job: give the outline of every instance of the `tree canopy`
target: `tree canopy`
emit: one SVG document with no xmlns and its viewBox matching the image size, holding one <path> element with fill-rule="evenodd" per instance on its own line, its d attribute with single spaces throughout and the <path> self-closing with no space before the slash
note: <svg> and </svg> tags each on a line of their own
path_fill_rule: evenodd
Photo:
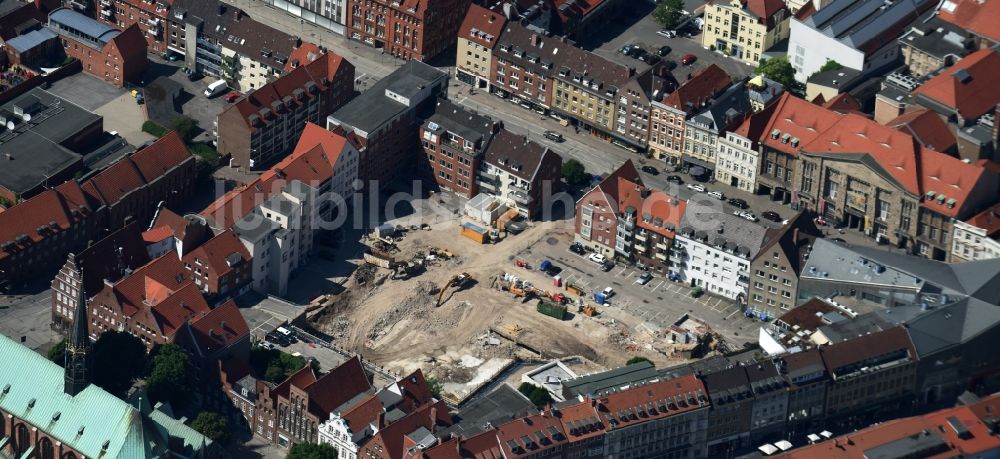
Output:
<svg viewBox="0 0 1000 459">
<path fill-rule="evenodd" d="M 589 177 L 582 163 L 575 159 L 570 159 L 562 164 L 562 178 L 570 185 L 581 185 L 586 183 L 589 181 Z"/>
<path fill-rule="evenodd" d="M 655 9 L 652 14 L 654 19 L 666 29 L 673 30 L 679 25 L 683 17 L 684 0 L 660 0 L 657 4 Z"/>
<path fill-rule="evenodd" d="M 784 86 L 786 90 L 796 93 L 801 93 L 801 84 L 795 80 L 795 70 L 786 57 L 782 56 L 762 59 L 755 71 L 756 74 L 761 74 L 770 79 Z"/>
<path fill-rule="evenodd" d="M 64 366 L 65 362 L 65 356 L 67 343 L 67 339 L 63 339 L 55 344 L 47 353 L 47 358 L 60 366 Z"/>
<path fill-rule="evenodd" d="M 834 70 L 838 70 L 843 68 L 843 65 L 836 61 L 829 58 L 820 69 L 815 73 L 819 73 Z"/>
<path fill-rule="evenodd" d="M 309 361 L 302 357 L 289 354 L 276 349 L 268 349 L 256 347 L 251 350 L 250 359 L 250 364 L 257 375 L 264 375 L 264 380 L 274 383 L 280 383 L 296 372 L 303 368 Z M 318 371 L 319 367 L 318 362 L 311 360 L 314 371 Z"/>
<path fill-rule="evenodd" d="M 631 358 L 626 362 L 626 365 L 631 365 L 644 362 L 649 362 L 647 363 L 653 364 L 653 362 L 652 361 L 645 357 L 640 356 L 636 356 Z"/>
<path fill-rule="evenodd" d="M 524 395 L 537 407 L 542 407 L 553 401 L 552 397 L 547 390 L 527 382 L 523 382 L 518 388 L 518 391 Z"/>
<path fill-rule="evenodd" d="M 178 345 L 168 344 L 159 348 L 153 360 L 151 373 L 147 381 L 148 393 L 153 402 L 169 402 L 174 407 L 179 409 L 188 405 L 192 400 L 195 387 L 195 378 L 193 365 L 188 355 Z"/>
<path fill-rule="evenodd" d="M 110 330 L 102 333 L 92 348 L 92 382 L 113 394 L 123 397 L 135 380 L 144 376 L 147 356 L 145 343 L 129 333 Z"/>
<path fill-rule="evenodd" d="M 198 122 L 190 117 L 184 115 L 174 118 L 171 122 L 171 129 L 175 130 L 185 143 L 190 142 L 193 138 L 198 128 Z"/>
<path fill-rule="evenodd" d="M 192 428 L 215 442 L 224 443 L 229 440 L 229 430 L 228 423 L 225 417 L 215 412 L 204 411 L 199 413 L 195 419 L 191 423 Z"/>
<path fill-rule="evenodd" d="M 297 443 L 292 446 L 287 454 L 286 459 L 338 459 L 338 452 L 332 445 L 326 444 L 302 443 Z"/>
</svg>

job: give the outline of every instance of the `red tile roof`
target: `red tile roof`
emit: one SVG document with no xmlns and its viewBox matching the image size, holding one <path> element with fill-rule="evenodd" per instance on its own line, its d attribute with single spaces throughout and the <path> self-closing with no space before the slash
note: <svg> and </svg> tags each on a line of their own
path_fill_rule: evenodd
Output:
<svg viewBox="0 0 1000 459">
<path fill-rule="evenodd" d="M 143 240 L 147 243 L 157 243 L 174 236 L 173 230 L 169 226 L 163 225 L 146 231 L 142 233 Z"/>
<path fill-rule="evenodd" d="M 793 96 L 786 92 L 775 103 L 775 108 L 759 139 L 755 139 L 774 149 L 796 157 L 800 147 L 810 143 L 822 133 L 843 119 L 841 115 Z M 799 139 L 799 147 L 792 145 L 791 139 Z M 789 138 L 785 141 L 784 135 L 789 134 Z M 778 137 L 774 138 L 774 133 L 778 133 Z"/>
<path fill-rule="evenodd" d="M 302 42 L 301 46 L 296 47 L 291 50 L 288 60 L 285 65 L 284 72 L 291 72 L 294 68 L 311 63 L 320 57 L 324 53 L 316 44 L 309 42 Z"/>
<path fill-rule="evenodd" d="M 120 201 L 128 194 L 144 186 L 146 182 L 142 175 L 133 162 L 126 158 L 113 164 L 90 179 L 82 185 L 83 190 L 99 202 L 105 205 L 111 205 Z"/>
<path fill-rule="evenodd" d="M 145 55 L 147 47 L 147 43 L 144 34 L 137 24 L 133 24 L 112 39 L 111 41 L 123 57 Z"/>
<path fill-rule="evenodd" d="M 853 113 L 865 116 L 859 101 L 848 93 L 841 93 L 830 100 L 823 103 L 823 107 L 843 114 Z M 817 97 L 823 97 L 821 95 Z"/>
<path fill-rule="evenodd" d="M 325 181 L 331 177 L 337 160 L 347 144 L 347 140 L 343 136 L 326 130 L 315 124 L 307 123 L 294 152 L 252 181 L 225 194 L 201 211 L 201 215 L 214 219 L 219 226 L 227 228 L 250 213 L 252 209 L 283 189 L 290 180 L 298 180 L 307 184 Z"/>
<path fill-rule="evenodd" d="M 458 38 L 464 38 L 491 49 L 493 48 L 497 41 L 506 24 L 506 18 L 502 13 L 489 10 L 481 6 L 473 4 L 469 7 L 458 33 Z"/>
<path fill-rule="evenodd" d="M 920 194 L 920 179 L 915 142 L 911 136 L 879 124 L 873 121 L 855 114 L 844 115 L 833 127 L 823 131 L 818 129 L 818 136 L 804 129 L 796 129 L 801 133 L 810 135 L 813 139 L 802 143 L 801 150 L 811 153 L 867 153 L 872 157 L 905 189 L 914 194 Z M 773 140 L 769 134 L 767 141 L 769 145 L 780 145 L 781 138 Z M 799 137 L 793 131 L 791 137 Z"/>
<path fill-rule="evenodd" d="M 632 207 L 636 210 L 639 227 L 643 228 L 656 233 L 670 237 L 674 237 L 674 231 L 679 225 L 687 205 L 687 201 L 673 197 L 661 191 L 651 190 L 642 185 L 623 178 L 618 178 L 618 214 L 624 213 L 626 208 Z"/>
<path fill-rule="evenodd" d="M 987 408 L 995 414 L 1000 408 L 1000 397 L 994 395 L 972 406 L 963 406 L 941 410 L 924 415 L 887 421 L 862 430 L 780 454 L 774 457 L 810 459 L 814 458 L 843 459 L 869 457 L 872 449 L 897 441 L 901 441 L 934 435 L 939 436 L 942 441 L 938 449 L 922 451 L 908 450 L 909 456 L 930 459 L 941 459 L 957 457 L 974 457 L 1000 448 L 1000 440 L 983 421 Z M 950 423 L 956 421 L 963 425 L 971 435 L 960 437 Z M 912 445 L 901 444 L 900 448 L 906 448 Z"/>
<path fill-rule="evenodd" d="M 913 91 L 913 95 L 921 96 L 956 111 L 966 120 L 972 120 L 994 109 L 1000 101 L 1000 85 L 995 84 L 996 75 L 1000 75 L 1000 53 L 989 49 L 982 49 L 967 56 L 935 77 L 925 82 Z M 964 74 L 970 78 L 963 78 Z M 990 2 L 995 4 L 1000 2 Z"/>
<path fill-rule="evenodd" d="M 685 112 L 691 114 L 716 95 L 732 84 L 731 77 L 721 68 L 714 63 L 696 73 L 672 93 L 665 96 L 662 101 L 663 104 Z"/>
<path fill-rule="evenodd" d="M 193 282 L 189 282 L 169 294 L 160 301 L 152 304 L 152 312 L 158 328 L 163 336 L 171 337 L 187 322 L 208 313 L 210 309 L 208 305 L 197 286 Z"/>
<path fill-rule="evenodd" d="M 776 24 L 774 15 L 780 11 L 787 10 L 785 3 L 781 0 L 746 0 L 746 9 L 758 16 L 758 22 L 767 25 L 768 29 L 773 28 Z M 786 18 L 789 16 L 782 16 Z"/>
<path fill-rule="evenodd" d="M 230 300 L 191 321 L 191 329 L 202 355 L 209 355 L 218 350 L 231 345 L 249 335 L 250 331 L 234 300 Z"/>
<path fill-rule="evenodd" d="M 993 238 L 997 237 L 1000 233 L 1000 203 L 999 203 L 989 208 L 965 221 L 967 224 L 986 230 L 987 236 Z"/>
<path fill-rule="evenodd" d="M 926 149 L 919 151 L 921 174 L 921 192 L 926 195 L 929 191 L 935 191 L 934 199 L 925 199 L 921 205 L 949 217 L 957 217 L 967 212 L 966 203 L 973 193 L 986 177 L 993 174 L 980 166 L 968 163 L 949 155 Z"/>
<path fill-rule="evenodd" d="M 139 150 L 130 157 L 146 181 L 150 182 L 162 176 L 172 169 L 192 157 L 179 135 L 175 131 L 171 131 L 148 146 Z"/>
<path fill-rule="evenodd" d="M 656 382 L 610 394 L 606 397 L 598 400 L 598 407 L 605 425 L 619 428 L 663 418 L 705 407 L 709 404 L 705 387 L 701 380 L 693 375 L 686 375 L 677 378 Z M 641 416 L 644 411 L 647 416 Z"/>
<path fill-rule="evenodd" d="M 0 245 L 9 241 L 15 244 L 8 250 L 0 246 L 0 259 L 5 258 L 18 250 L 25 249 L 28 245 L 39 242 L 53 235 L 79 224 L 91 211 L 85 200 L 79 185 L 75 180 L 71 180 L 53 189 L 47 190 L 25 201 L 12 206 L 0 215 Z M 22 235 L 28 238 L 23 245 L 18 239 Z M 44 225 L 45 229 L 39 232 Z"/>
<path fill-rule="evenodd" d="M 912 136 L 922 145 L 928 149 L 943 152 L 952 150 L 957 144 L 956 138 L 948 124 L 936 113 L 928 109 L 922 109 L 905 113 L 886 123 L 886 126 L 902 131 Z"/>
<path fill-rule="evenodd" d="M 355 433 L 363 431 L 368 425 L 374 424 L 378 430 L 384 427 L 380 421 L 380 416 L 383 412 L 383 404 L 377 395 L 370 395 L 369 397 L 346 410 L 341 416 L 346 425 L 350 431 Z"/>
<path fill-rule="evenodd" d="M 544 457 L 546 451 L 561 448 L 567 441 L 562 422 L 550 411 L 541 414 L 531 415 L 507 422 L 498 427 L 496 436 L 505 457 L 512 458 L 527 456 L 533 456 L 540 454 Z"/>
<path fill-rule="evenodd" d="M 310 410 L 323 418 L 350 399 L 371 389 L 371 381 L 358 357 L 354 357 L 324 375 L 314 383 L 305 388 L 310 398 Z"/>
<path fill-rule="evenodd" d="M 903 327 L 896 327 L 839 342 L 820 348 L 823 358 L 828 370 L 832 375 L 838 369 L 876 356 L 883 355 L 900 350 L 907 350 L 911 359 L 916 359 L 916 353 L 908 334 Z"/>
<path fill-rule="evenodd" d="M 166 288 L 172 291 L 179 290 L 183 285 L 192 282 L 181 262 L 174 253 L 170 252 L 152 261 L 121 280 L 112 287 L 114 294 L 123 305 L 125 314 L 131 316 L 143 307 L 148 293 L 155 293 L 155 290 L 147 292 L 147 278 L 161 284 Z"/>
<path fill-rule="evenodd" d="M 451 418 L 447 405 L 442 401 L 438 401 L 432 404 L 427 404 L 415 411 L 392 423 L 377 433 L 360 448 L 362 451 L 370 449 L 379 451 L 379 457 L 391 459 L 401 459 L 405 456 L 407 447 L 413 446 L 412 441 L 406 436 L 422 427 L 432 432 L 439 426 L 447 426 L 451 424 Z"/>
<path fill-rule="evenodd" d="M 576 442 L 603 435 L 606 431 L 607 426 L 604 423 L 596 407 L 597 402 L 593 399 L 587 398 L 583 402 L 564 407 L 559 409 L 560 419 L 565 434 L 570 442 Z"/>
<path fill-rule="evenodd" d="M 949 0 L 956 6 L 952 9 L 942 8 L 938 9 L 938 17 L 945 21 L 984 37 L 988 38 L 993 41 L 1000 41 L 1000 30 L 997 26 L 1000 22 L 1000 2 L 977 0 Z"/>
<path fill-rule="evenodd" d="M 226 230 L 188 253 L 184 257 L 185 262 L 193 264 L 196 257 L 205 264 L 207 269 L 219 277 L 227 275 L 232 269 L 241 264 L 250 262 L 251 255 L 235 233 L 230 230 Z M 231 260 L 230 257 L 235 254 L 240 260 Z"/>
</svg>

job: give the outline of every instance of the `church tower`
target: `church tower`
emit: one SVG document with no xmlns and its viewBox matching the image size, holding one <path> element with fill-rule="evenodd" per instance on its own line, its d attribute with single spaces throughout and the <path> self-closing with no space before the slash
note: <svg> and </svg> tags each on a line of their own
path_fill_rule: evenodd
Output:
<svg viewBox="0 0 1000 459">
<path fill-rule="evenodd" d="M 89 355 L 90 345 L 87 306 L 87 301 L 82 282 L 82 272 L 78 272 L 78 277 L 81 281 L 79 285 L 73 322 L 69 339 L 66 346 L 64 370 L 65 368 L 64 392 L 72 396 L 76 395 L 90 384 L 89 373 Z"/>
</svg>

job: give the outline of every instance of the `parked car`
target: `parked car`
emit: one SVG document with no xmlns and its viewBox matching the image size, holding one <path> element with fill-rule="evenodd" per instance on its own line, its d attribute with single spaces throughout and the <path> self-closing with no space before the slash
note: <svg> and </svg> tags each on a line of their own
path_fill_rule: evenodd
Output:
<svg viewBox="0 0 1000 459">
<path fill-rule="evenodd" d="M 706 190 L 704 186 L 700 184 L 697 183 L 687 184 L 687 188 L 694 191 L 699 192 L 705 192 Z"/>
<path fill-rule="evenodd" d="M 641 169 L 642 171 L 652 175 L 658 175 L 659 171 L 654 167 L 646 165 L 647 166 L 642 166 Z"/>
<path fill-rule="evenodd" d="M 604 264 L 607 260 L 605 256 L 603 254 L 595 252 L 590 255 L 589 258 L 592 261 L 599 264 Z"/>
<path fill-rule="evenodd" d="M 687 54 L 681 59 L 681 63 L 684 65 L 690 65 L 694 63 L 697 59 L 697 58 L 698 57 L 693 54 Z"/>
<path fill-rule="evenodd" d="M 195 81 L 199 80 L 204 77 L 204 74 L 196 70 L 188 70 L 184 73 L 186 73 L 186 78 L 190 81 Z"/>
<path fill-rule="evenodd" d="M 607 272 L 611 270 L 614 266 L 614 263 L 610 261 L 605 261 L 605 262 L 601 264 L 600 268 L 602 272 Z"/>
<path fill-rule="evenodd" d="M 708 195 L 720 200 L 725 200 L 725 196 L 722 192 L 715 190 L 707 192 Z"/>
<path fill-rule="evenodd" d="M 571 244 L 569 248 L 570 251 L 579 255 L 585 255 L 586 251 L 583 245 L 577 242 L 572 244 Z"/>
<path fill-rule="evenodd" d="M 677 62 L 672 60 L 665 60 L 665 66 L 668 70 L 672 70 L 676 69 L 677 65 Z"/>
<path fill-rule="evenodd" d="M 630 56 L 641 61 L 644 60 L 648 53 L 645 49 L 638 47 L 634 47 Z"/>
<path fill-rule="evenodd" d="M 650 65 L 655 65 L 661 61 L 660 57 L 654 54 L 647 54 L 640 58 L 640 60 Z"/>
<path fill-rule="evenodd" d="M 766 211 L 761 214 L 762 219 L 763 218 L 775 222 L 780 222 L 783 220 L 782 219 L 778 213 L 771 211 Z"/>
<path fill-rule="evenodd" d="M 605 296 L 605 298 L 610 298 L 614 296 L 615 292 L 612 287 L 606 287 L 602 292 Z"/>
<path fill-rule="evenodd" d="M 729 204 L 730 204 L 739 209 L 748 209 L 748 204 L 745 200 L 738 198 L 731 198 L 728 200 Z"/>
<path fill-rule="evenodd" d="M 546 130 L 543 134 L 545 138 L 554 141 L 558 142 L 562 142 L 565 140 L 561 133 L 549 130 Z"/>
<path fill-rule="evenodd" d="M 227 103 L 232 103 L 236 101 L 241 95 L 238 91 L 232 91 L 226 95 L 224 99 Z"/>
<path fill-rule="evenodd" d="M 632 45 L 626 45 L 620 49 L 620 52 L 625 55 L 630 55 L 634 46 Z"/>
<path fill-rule="evenodd" d="M 672 50 L 673 49 L 669 46 L 661 46 L 658 51 L 658 55 L 662 57 L 668 55 Z"/>
<path fill-rule="evenodd" d="M 665 30 L 660 30 L 656 32 L 659 35 L 663 36 L 667 38 L 673 38 L 677 35 L 676 31 L 672 30 L 667 30 L 663 29 Z"/>
<path fill-rule="evenodd" d="M 738 210 L 733 212 L 733 214 L 743 218 L 752 222 L 757 222 L 759 219 L 751 212 L 744 210 Z"/>
<path fill-rule="evenodd" d="M 635 283 L 639 284 L 640 285 L 644 285 L 648 283 L 652 278 L 652 275 L 648 272 L 644 272 L 636 279 Z"/>
<path fill-rule="evenodd" d="M 678 184 L 683 184 L 683 180 L 680 176 L 676 175 L 670 175 L 665 179 L 669 182 L 675 183 Z"/>
</svg>

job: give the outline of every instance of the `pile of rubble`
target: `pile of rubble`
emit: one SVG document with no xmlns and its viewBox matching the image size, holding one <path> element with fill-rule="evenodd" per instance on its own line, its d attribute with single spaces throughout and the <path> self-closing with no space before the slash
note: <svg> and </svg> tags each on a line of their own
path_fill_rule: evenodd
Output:
<svg viewBox="0 0 1000 459">
<path fill-rule="evenodd" d="M 421 280 L 417 282 L 414 294 L 403 298 L 399 303 L 395 304 L 387 314 L 379 318 L 368 332 L 367 338 L 372 341 L 376 341 L 386 334 L 395 324 L 404 319 L 423 319 L 427 318 L 429 310 L 433 306 L 435 299 L 431 293 L 437 289 L 431 282 Z"/>
</svg>

